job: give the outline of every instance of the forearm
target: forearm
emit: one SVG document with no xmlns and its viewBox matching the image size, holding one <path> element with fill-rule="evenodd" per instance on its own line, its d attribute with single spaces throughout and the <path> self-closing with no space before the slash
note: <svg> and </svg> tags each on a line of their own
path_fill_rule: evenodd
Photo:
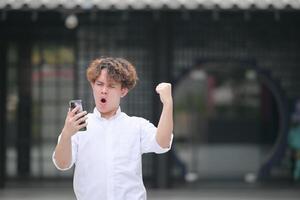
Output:
<svg viewBox="0 0 300 200">
<path fill-rule="evenodd" d="M 163 105 L 163 107 L 159 122 L 157 129 L 157 132 L 156 139 L 159 145 L 163 148 L 168 148 L 170 144 L 171 139 L 173 130 L 173 102 L 171 101 Z"/>
<path fill-rule="evenodd" d="M 71 137 L 67 136 L 64 135 L 62 131 L 60 140 L 58 143 L 55 149 L 55 156 L 54 156 L 57 166 L 62 169 L 68 168 L 70 166 L 72 159 L 72 150 Z"/>
</svg>

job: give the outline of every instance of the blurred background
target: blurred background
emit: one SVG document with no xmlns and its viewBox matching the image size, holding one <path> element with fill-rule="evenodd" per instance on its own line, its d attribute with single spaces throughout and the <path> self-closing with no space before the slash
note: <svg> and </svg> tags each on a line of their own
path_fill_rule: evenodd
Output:
<svg viewBox="0 0 300 200">
<path fill-rule="evenodd" d="M 136 87 L 122 102 L 122 110 L 129 114 L 144 117 L 157 124 L 161 109 L 160 101 L 153 88 L 161 81 L 173 83 L 175 134 L 172 151 L 163 155 L 148 154 L 143 156 L 143 174 L 146 187 L 150 189 L 150 197 L 159 199 L 163 196 L 182 199 L 190 197 L 198 199 L 198 190 L 212 199 L 231 199 L 258 194 L 255 198 L 268 197 L 283 199 L 300 197 L 300 56 L 300 0 L 139 0 L 72 0 L 0 0 L 0 198 L 17 199 L 10 195 L 19 194 L 24 199 L 28 191 L 42 191 L 37 200 L 52 194 L 72 198 L 72 170 L 60 173 L 52 164 L 51 157 L 66 115 L 69 99 L 83 99 L 86 110 L 91 112 L 94 106 L 91 92 L 85 76 L 85 69 L 92 59 L 102 56 L 125 57 L 135 65 L 140 79 Z M 288 189 L 282 196 L 277 196 L 278 188 Z M 210 191 L 218 196 L 210 197 Z"/>
</svg>

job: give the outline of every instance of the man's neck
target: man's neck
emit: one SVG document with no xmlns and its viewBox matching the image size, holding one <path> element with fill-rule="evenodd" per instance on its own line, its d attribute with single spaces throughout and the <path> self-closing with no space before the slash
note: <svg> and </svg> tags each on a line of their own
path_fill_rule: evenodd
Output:
<svg viewBox="0 0 300 200">
<path fill-rule="evenodd" d="M 100 112 L 99 112 L 102 118 L 106 119 L 107 120 L 108 120 L 117 115 L 119 108 L 118 106 L 117 108 L 111 111 L 106 113 Z"/>
</svg>

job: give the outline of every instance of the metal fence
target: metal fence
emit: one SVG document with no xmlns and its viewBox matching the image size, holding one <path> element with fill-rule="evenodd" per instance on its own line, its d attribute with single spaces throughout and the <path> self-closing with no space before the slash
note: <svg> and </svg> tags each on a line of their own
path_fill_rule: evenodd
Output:
<svg viewBox="0 0 300 200">
<path fill-rule="evenodd" d="M 21 18 L 29 13 L 15 14 L 5 22 L 1 22 L 1 42 L 6 50 L 1 62 L 6 64 L 7 77 L 6 108 L 6 174 L 8 178 L 20 177 L 53 178 L 70 178 L 72 173 L 61 173 L 55 170 L 51 162 L 51 156 L 59 133 L 62 127 L 66 113 L 68 100 L 72 98 L 83 98 L 88 111 L 92 111 L 93 106 L 93 97 L 88 83 L 85 76 L 85 69 L 91 60 L 100 56 L 115 56 L 127 58 L 135 65 L 140 79 L 136 87 L 126 98 L 122 105 L 122 109 L 129 114 L 144 117 L 156 124 L 159 118 L 160 110 L 160 103 L 154 89 L 156 84 L 161 81 L 172 81 L 177 87 L 185 74 L 184 72 L 195 70 L 198 60 L 224 60 L 253 60 L 260 69 L 266 70 L 282 87 L 290 101 L 299 98 L 298 90 L 300 72 L 298 68 L 300 62 L 298 54 L 300 50 L 299 29 L 300 14 L 291 12 L 283 13 L 279 19 L 269 12 L 254 12 L 246 17 L 243 12 L 226 12 L 222 13 L 169 11 L 156 12 L 138 11 L 103 12 L 90 14 L 84 13 L 79 15 L 79 27 L 74 30 L 66 30 L 60 18 L 50 13 L 39 16 L 38 22 L 31 22 Z M 176 144 L 178 140 L 175 128 L 175 150 L 166 156 L 146 155 L 143 160 L 143 171 L 145 179 L 149 179 L 153 185 L 159 183 L 167 186 L 178 176 L 183 176 L 185 166 L 190 165 L 176 154 Z M 11 26 L 16 24 L 16 19 L 26 21 L 29 29 L 22 26 Z M 217 70 L 227 72 L 231 68 L 221 62 Z M 276 163 L 286 171 L 290 169 L 283 163 Z M 277 138 L 275 130 L 267 140 Z M 180 153 L 191 155 L 184 147 Z M 24 31 L 24 35 L 12 34 L 17 31 Z M 195 156 L 193 162 L 199 162 L 201 158 Z M 201 148 L 201 144 L 195 142 L 195 148 Z M 193 89 L 197 90 L 200 85 L 195 85 Z M 208 164 L 206 170 L 213 170 Z M 25 83 L 18 80 L 24 78 Z M 210 147 L 213 143 L 205 143 Z M 191 144 L 187 142 L 182 146 Z M 229 73 L 227 78 L 233 75 Z M 220 164 L 227 162 L 223 160 Z M 223 141 L 227 145 L 232 145 Z"/>
</svg>

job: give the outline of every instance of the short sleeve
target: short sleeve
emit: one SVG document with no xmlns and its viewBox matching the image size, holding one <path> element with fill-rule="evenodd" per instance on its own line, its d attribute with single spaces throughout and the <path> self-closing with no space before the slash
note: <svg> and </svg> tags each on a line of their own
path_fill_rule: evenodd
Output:
<svg viewBox="0 0 300 200">
<path fill-rule="evenodd" d="M 77 139 L 76 134 L 71 137 L 72 153 L 72 159 L 70 165 L 66 168 L 60 168 L 57 164 L 56 160 L 55 159 L 55 151 L 54 151 L 52 156 L 52 160 L 55 166 L 58 170 L 65 171 L 71 168 L 74 164 L 76 160 L 77 156 Z M 60 140 L 61 138 L 61 135 L 59 135 L 58 140 L 57 144 Z"/>
<path fill-rule="evenodd" d="M 142 153 L 148 153 L 153 152 L 159 154 L 164 153 L 170 150 L 171 148 L 172 143 L 173 139 L 173 133 L 172 135 L 169 147 L 168 148 L 164 148 L 159 145 L 156 139 L 157 128 L 151 123 L 148 121 L 142 118 L 140 118 L 141 136 L 141 145 Z"/>
</svg>

